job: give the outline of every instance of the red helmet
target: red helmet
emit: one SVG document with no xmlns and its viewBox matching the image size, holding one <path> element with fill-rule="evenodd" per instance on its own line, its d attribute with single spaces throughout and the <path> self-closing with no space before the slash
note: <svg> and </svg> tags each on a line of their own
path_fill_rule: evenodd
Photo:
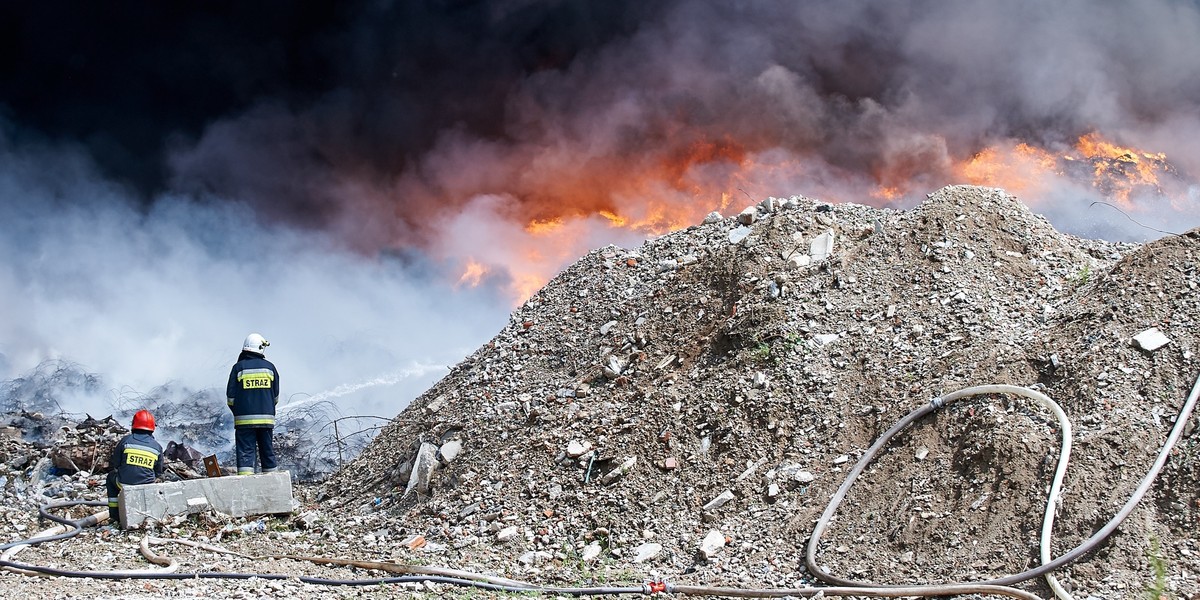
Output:
<svg viewBox="0 0 1200 600">
<path fill-rule="evenodd" d="M 155 421 L 153 415 L 147 410 L 143 409 L 134 414 L 132 425 L 132 429 L 137 430 L 145 430 L 151 432 L 155 431 Z"/>
</svg>

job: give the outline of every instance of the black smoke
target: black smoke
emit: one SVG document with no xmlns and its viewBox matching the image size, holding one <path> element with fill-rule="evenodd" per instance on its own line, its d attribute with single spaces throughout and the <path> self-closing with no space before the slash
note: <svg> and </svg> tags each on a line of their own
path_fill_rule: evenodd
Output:
<svg viewBox="0 0 1200 600">
<path fill-rule="evenodd" d="M 1200 172 L 1195 132 L 1200 128 L 1200 12 L 1193 1 L 1015 3 L 969 2 L 592 2 L 509 0 L 486 2 L 181 3 L 62 6 L 11 3 L 1 10 L 0 106 L 21 139 L 80 143 L 105 177 L 134 189 L 145 204 L 168 192 L 240 199 L 271 219 L 334 231 L 354 248 L 421 246 L 430 243 L 429 218 L 459 210 L 480 194 L 504 194 L 515 218 L 556 217 L 578 200 L 545 195 L 541 165 L 567 155 L 576 167 L 647 160 L 698 141 L 732 139 L 754 153 L 778 148 L 810 166 L 788 181 L 761 182 L 754 195 L 843 191 L 915 180 L 914 194 L 951 181 L 947 165 L 998 141 L 1015 139 L 1055 148 L 1091 131 L 1168 154 L 1184 173 Z M 583 209 L 613 208 L 618 202 L 601 198 Z"/>
</svg>

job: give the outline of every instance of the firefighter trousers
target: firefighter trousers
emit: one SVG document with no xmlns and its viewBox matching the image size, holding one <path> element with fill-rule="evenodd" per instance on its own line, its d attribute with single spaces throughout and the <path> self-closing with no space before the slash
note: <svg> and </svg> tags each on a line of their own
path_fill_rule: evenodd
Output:
<svg viewBox="0 0 1200 600">
<path fill-rule="evenodd" d="M 235 429 L 235 447 L 238 475 L 252 475 L 255 471 L 256 457 L 263 473 L 269 473 L 277 470 L 276 456 L 273 447 L 273 427 L 243 427 Z"/>
</svg>

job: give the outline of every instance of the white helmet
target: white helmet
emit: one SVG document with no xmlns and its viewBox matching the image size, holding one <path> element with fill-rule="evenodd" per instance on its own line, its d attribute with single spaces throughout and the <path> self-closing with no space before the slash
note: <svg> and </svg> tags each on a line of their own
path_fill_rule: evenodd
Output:
<svg viewBox="0 0 1200 600">
<path fill-rule="evenodd" d="M 248 351 L 265 356 L 265 348 L 271 344 L 258 333 L 252 333 L 247 336 L 243 345 L 243 351 Z"/>
</svg>

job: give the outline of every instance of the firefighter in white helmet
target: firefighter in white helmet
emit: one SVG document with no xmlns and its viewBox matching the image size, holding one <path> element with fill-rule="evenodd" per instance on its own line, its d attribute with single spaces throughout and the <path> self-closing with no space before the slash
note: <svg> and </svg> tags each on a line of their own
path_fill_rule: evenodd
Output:
<svg viewBox="0 0 1200 600">
<path fill-rule="evenodd" d="M 251 333 L 245 339 L 241 353 L 231 371 L 227 386 L 227 397 L 228 405 L 234 416 L 236 461 L 239 475 L 252 475 L 255 471 L 255 460 L 257 456 L 263 473 L 273 472 L 278 469 L 272 439 L 275 422 L 275 410 L 279 395 L 279 375 L 275 366 L 265 358 L 265 352 L 270 343 L 257 333 Z"/>
</svg>

